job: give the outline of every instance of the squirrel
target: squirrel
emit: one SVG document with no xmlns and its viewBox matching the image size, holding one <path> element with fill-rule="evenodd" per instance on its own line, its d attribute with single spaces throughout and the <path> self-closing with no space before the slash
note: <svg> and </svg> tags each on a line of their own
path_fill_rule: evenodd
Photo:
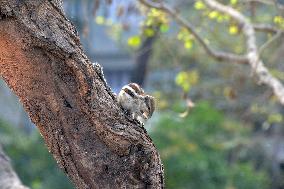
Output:
<svg viewBox="0 0 284 189">
<path fill-rule="evenodd" d="M 130 83 L 124 86 L 123 86 L 117 97 L 118 102 L 123 109 L 127 113 L 125 114 L 132 116 L 130 117 L 142 124 L 144 124 L 152 115 L 155 109 L 155 102 L 154 97 L 151 96 L 147 94 L 146 95 L 144 91 L 138 84 L 134 83 Z"/>
</svg>

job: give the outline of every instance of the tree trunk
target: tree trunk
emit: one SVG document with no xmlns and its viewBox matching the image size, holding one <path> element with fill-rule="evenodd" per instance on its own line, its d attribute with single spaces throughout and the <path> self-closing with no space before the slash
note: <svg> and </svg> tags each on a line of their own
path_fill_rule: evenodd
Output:
<svg viewBox="0 0 284 189">
<path fill-rule="evenodd" d="M 145 82 L 145 79 L 147 70 L 149 63 L 150 58 L 153 50 L 153 46 L 158 34 L 156 33 L 155 32 L 154 36 L 148 37 L 144 40 L 142 44 L 137 53 L 135 63 L 135 68 L 131 76 L 131 82 L 133 82 L 137 83 L 141 86 L 143 86 Z"/>
<path fill-rule="evenodd" d="M 0 0 L 0 74 L 9 86 L 19 98 L 31 119 L 35 123 L 44 139 L 49 150 L 57 161 L 59 165 L 67 174 L 77 188 L 164 188 L 163 169 L 159 155 L 152 141 L 143 128 L 135 124 L 132 120 L 128 120 L 117 103 L 115 97 L 104 81 L 99 66 L 94 66 L 88 59 L 82 49 L 77 32 L 74 27 L 64 15 L 60 1 L 44 0 L 8 0 Z"/>
<path fill-rule="evenodd" d="M 30 189 L 22 185 L 22 184 L 17 175 L 14 171 L 10 163 L 9 159 L 5 154 L 3 151 L 1 145 L 0 148 L 0 188 L 3 189 Z"/>
</svg>

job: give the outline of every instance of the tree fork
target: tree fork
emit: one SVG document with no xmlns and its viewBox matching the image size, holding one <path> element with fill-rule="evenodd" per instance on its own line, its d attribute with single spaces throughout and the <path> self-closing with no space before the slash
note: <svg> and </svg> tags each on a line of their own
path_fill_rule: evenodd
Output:
<svg viewBox="0 0 284 189">
<path fill-rule="evenodd" d="M 118 105 L 115 98 L 104 83 L 99 70 L 88 59 L 84 53 L 76 30 L 63 13 L 60 1 L 42 0 L 37 1 L 31 0 L 0 0 L 0 75 L 19 98 L 31 119 L 35 123 L 44 139 L 47 146 L 59 165 L 66 173 L 77 188 L 164 188 L 164 182 L 163 169 L 159 155 L 152 141 L 144 129 L 127 119 Z"/>
</svg>

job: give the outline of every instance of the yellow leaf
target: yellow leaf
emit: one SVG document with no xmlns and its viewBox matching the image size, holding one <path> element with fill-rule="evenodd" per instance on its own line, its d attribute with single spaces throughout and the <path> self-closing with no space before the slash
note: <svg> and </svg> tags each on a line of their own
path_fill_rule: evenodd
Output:
<svg viewBox="0 0 284 189">
<path fill-rule="evenodd" d="M 238 27 L 234 25 L 231 25 L 229 28 L 229 33 L 232 35 L 234 35 L 238 33 Z"/>
<path fill-rule="evenodd" d="M 96 23 L 100 25 L 104 23 L 105 22 L 105 18 L 102 16 L 97 16 L 95 19 Z"/>
<path fill-rule="evenodd" d="M 274 23 L 276 24 L 280 24 L 284 22 L 284 19 L 280 16 L 275 16 L 273 20 Z"/>
<path fill-rule="evenodd" d="M 181 87 L 185 92 L 188 92 L 190 90 L 191 86 L 196 84 L 198 82 L 199 78 L 199 73 L 195 70 L 191 71 L 186 71 L 188 72 L 183 71 L 179 73 L 178 74 L 175 81 L 177 85 Z"/>
<path fill-rule="evenodd" d="M 147 18 L 146 22 L 145 23 L 146 26 L 150 26 L 153 25 L 154 21 L 153 18 Z"/>
<path fill-rule="evenodd" d="M 185 40 L 184 47 L 187 49 L 191 49 L 192 47 L 192 41 L 191 40 L 187 40 L 186 42 Z"/>
<path fill-rule="evenodd" d="M 180 85 L 185 81 L 187 76 L 186 77 L 187 73 L 183 71 L 179 73 L 178 74 L 176 77 L 176 82 L 179 86 Z"/>
<path fill-rule="evenodd" d="M 238 0 L 230 0 L 230 4 L 235 5 L 237 4 Z"/>
<path fill-rule="evenodd" d="M 211 11 L 208 16 L 210 19 L 214 19 L 218 17 L 217 16 L 220 14 L 216 11 Z"/>
<path fill-rule="evenodd" d="M 183 72 L 178 73 L 178 75 L 176 77 L 176 84 L 182 88 L 185 92 L 188 92 L 190 89 L 190 85 L 188 81 L 188 77 L 187 72 L 181 71 Z"/>
<path fill-rule="evenodd" d="M 138 47 L 141 43 L 141 38 L 138 36 L 133 36 L 129 38 L 128 41 L 128 45 L 132 47 Z"/>
<path fill-rule="evenodd" d="M 196 1 L 194 5 L 194 7 L 196 10 L 200 10 L 205 9 L 205 4 L 201 1 Z"/>
<path fill-rule="evenodd" d="M 283 120 L 283 118 L 281 114 L 277 113 L 278 114 L 273 114 L 269 115 L 268 120 L 269 123 L 281 123 Z"/>
<path fill-rule="evenodd" d="M 154 8 L 152 8 L 150 14 L 152 15 L 150 16 L 157 17 L 161 15 L 161 11 L 158 10 Z"/>
</svg>

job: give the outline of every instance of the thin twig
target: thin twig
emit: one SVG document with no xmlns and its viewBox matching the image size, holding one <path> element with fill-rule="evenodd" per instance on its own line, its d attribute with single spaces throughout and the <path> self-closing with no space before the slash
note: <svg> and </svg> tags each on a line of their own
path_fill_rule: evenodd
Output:
<svg viewBox="0 0 284 189">
<path fill-rule="evenodd" d="M 280 31 L 284 31 L 277 28 L 267 24 L 253 24 L 253 26 L 255 30 L 256 31 L 270 33 L 276 33 Z"/>
<path fill-rule="evenodd" d="M 260 56 L 263 52 L 263 51 L 269 47 L 272 43 L 282 35 L 282 32 L 280 31 L 276 33 L 273 37 L 268 40 L 259 48 L 258 53 L 257 65 L 256 65 L 254 70 L 252 72 L 252 77 L 255 73 L 256 75 L 256 69 L 258 66 L 259 61 L 260 63 Z"/>
<path fill-rule="evenodd" d="M 283 32 L 280 31 L 278 32 L 263 44 L 259 49 L 259 54 L 262 54 L 265 49 L 266 49 L 275 41 L 281 36 L 282 36 Z"/>
<path fill-rule="evenodd" d="M 245 3 L 249 3 L 254 2 L 263 4 L 268 5 L 274 5 L 274 2 L 270 0 L 242 0 L 241 2 Z M 277 7 L 278 9 L 283 11 L 284 10 L 284 6 L 277 3 Z"/>
</svg>

